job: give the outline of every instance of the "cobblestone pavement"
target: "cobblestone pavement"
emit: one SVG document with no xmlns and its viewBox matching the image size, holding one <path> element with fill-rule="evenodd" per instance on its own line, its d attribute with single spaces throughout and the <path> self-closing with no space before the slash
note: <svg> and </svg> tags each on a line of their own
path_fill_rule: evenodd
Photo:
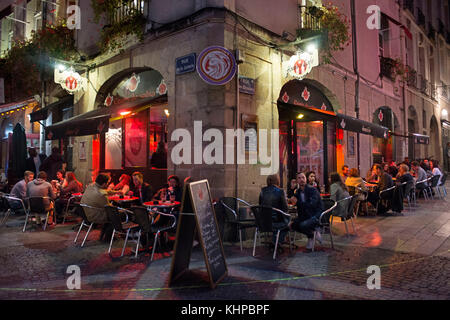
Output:
<svg viewBox="0 0 450 320">
<path fill-rule="evenodd" d="M 12 216 L 0 230 L 0 263 L 2 270 L 0 277 L 0 299 L 123 299 L 244 300 L 367 299 L 430 299 L 449 300 L 450 294 L 450 210 L 448 202 L 441 200 L 426 202 L 420 199 L 418 208 L 404 211 L 402 216 L 380 217 L 358 217 L 355 224 L 357 234 L 346 237 L 343 222 L 336 222 L 333 227 L 335 238 L 335 250 L 331 250 L 327 235 L 323 235 L 324 241 L 315 252 L 309 253 L 305 250 L 306 239 L 297 237 L 297 248 L 289 252 L 287 244 L 274 262 L 268 248 L 258 245 L 256 257 L 252 257 L 252 240 L 247 240 L 241 253 L 238 244 L 224 243 L 228 271 L 228 275 L 213 291 L 209 287 L 202 251 L 197 247 L 193 250 L 189 272 L 171 288 L 167 287 L 171 261 L 171 253 L 156 253 L 154 262 L 150 262 L 150 253 L 141 253 L 137 259 L 132 258 L 131 247 L 127 248 L 124 257 L 120 258 L 122 240 L 115 241 L 111 256 L 107 254 L 108 244 L 98 241 L 100 230 L 93 230 L 83 249 L 73 244 L 75 233 L 71 228 L 76 224 L 57 225 L 45 231 L 39 230 L 21 232 L 24 216 Z M 69 276 L 66 272 L 69 265 L 78 265 L 81 270 L 81 290 L 68 290 L 66 283 Z M 367 268 L 372 265 L 380 266 L 381 273 L 381 290 L 371 290 L 367 289 Z"/>
</svg>

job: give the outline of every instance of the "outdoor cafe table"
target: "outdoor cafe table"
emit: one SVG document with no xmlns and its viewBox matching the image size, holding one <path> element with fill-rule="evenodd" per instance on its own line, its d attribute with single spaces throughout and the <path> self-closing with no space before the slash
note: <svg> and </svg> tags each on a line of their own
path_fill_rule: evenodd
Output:
<svg viewBox="0 0 450 320">
<path fill-rule="evenodd" d="M 179 206 L 181 203 L 178 201 L 171 202 L 169 201 L 164 201 L 166 202 L 160 201 L 149 201 L 142 204 L 150 209 L 156 208 L 159 209 L 169 209 L 169 210 L 174 207 Z"/>
<path fill-rule="evenodd" d="M 365 185 L 368 189 L 369 187 L 369 189 L 372 193 L 377 186 L 378 188 L 378 185 L 376 184 L 367 183 Z"/>
<path fill-rule="evenodd" d="M 110 196 L 108 197 L 109 201 L 121 204 L 129 204 L 134 201 L 139 200 L 139 197 L 128 196 L 124 196 L 122 199 L 120 196 Z"/>
</svg>

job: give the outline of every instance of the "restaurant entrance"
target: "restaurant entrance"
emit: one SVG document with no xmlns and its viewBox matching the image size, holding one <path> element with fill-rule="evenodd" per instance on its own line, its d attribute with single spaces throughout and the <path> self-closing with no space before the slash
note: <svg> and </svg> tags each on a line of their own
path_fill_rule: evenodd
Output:
<svg viewBox="0 0 450 320">
<path fill-rule="evenodd" d="M 328 174 L 336 170 L 337 163 L 336 154 L 336 118 L 330 103 L 326 97 L 319 89 L 308 83 L 296 80 L 291 80 L 282 89 L 278 103 L 280 138 L 280 180 L 282 187 L 286 187 L 291 179 L 295 179 L 297 172 L 303 172 L 314 171 L 319 184 L 328 186 Z"/>
</svg>

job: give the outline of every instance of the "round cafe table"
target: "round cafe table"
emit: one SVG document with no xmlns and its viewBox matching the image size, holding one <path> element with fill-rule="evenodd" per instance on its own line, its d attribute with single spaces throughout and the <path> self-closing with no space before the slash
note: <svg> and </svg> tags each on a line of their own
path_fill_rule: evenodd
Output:
<svg viewBox="0 0 450 320">
<path fill-rule="evenodd" d="M 109 196 L 108 199 L 113 202 L 120 203 L 126 203 L 124 204 L 130 203 L 134 201 L 139 200 L 139 197 L 127 196 L 125 196 L 122 198 L 118 196 Z"/>
<path fill-rule="evenodd" d="M 178 201 L 170 202 L 172 201 L 149 201 L 142 204 L 150 209 L 156 208 L 159 209 L 170 209 L 174 207 L 179 206 L 181 203 Z"/>
</svg>

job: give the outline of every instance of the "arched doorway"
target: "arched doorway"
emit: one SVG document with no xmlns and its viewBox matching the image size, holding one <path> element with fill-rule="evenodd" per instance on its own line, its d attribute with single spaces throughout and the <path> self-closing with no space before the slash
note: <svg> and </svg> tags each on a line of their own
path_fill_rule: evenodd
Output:
<svg viewBox="0 0 450 320">
<path fill-rule="evenodd" d="M 158 71 L 147 68 L 140 68 L 123 71 L 115 75 L 102 86 L 97 97 L 96 102 L 99 108 L 109 108 L 114 110 L 109 121 L 109 130 L 101 137 L 100 156 L 100 168 L 107 171 L 131 168 L 144 168 L 167 169 L 167 87 L 162 76 Z M 158 144 L 160 148 L 158 152 L 164 153 L 163 159 L 155 162 Z"/>
<path fill-rule="evenodd" d="M 401 141 L 399 136 L 390 135 L 388 139 L 384 139 L 376 137 L 373 137 L 373 150 L 372 148 L 373 162 L 376 163 L 382 163 L 386 162 L 395 161 L 401 157 L 400 152 Z M 373 123 L 383 126 L 387 128 L 394 133 L 400 132 L 400 125 L 398 120 L 390 107 L 384 106 L 379 108 L 374 112 L 373 117 Z"/>
<path fill-rule="evenodd" d="M 297 172 L 314 171 L 320 185 L 328 185 L 328 176 L 330 172 L 336 171 L 336 125 L 333 106 L 326 94 L 310 81 L 291 80 L 282 87 L 278 101 L 279 124 L 280 134 L 280 174 L 282 186 L 286 186 L 291 179 L 295 178 Z"/>
<path fill-rule="evenodd" d="M 418 133 L 419 128 L 418 127 L 418 118 L 416 110 L 413 106 L 409 106 L 408 111 L 408 130 L 409 134 Z M 419 145 L 414 143 L 414 139 L 410 138 L 408 140 L 408 157 L 411 161 L 419 156 L 420 152 L 420 147 Z"/>
<path fill-rule="evenodd" d="M 426 156 L 432 159 L 440 160 L 440 151 L 439 134 L 439 130 L 437 120 L 434 114 L 431 118 L 430 123 L 430 143 L 428 149 L 428 153 Z"/>
</svg>

